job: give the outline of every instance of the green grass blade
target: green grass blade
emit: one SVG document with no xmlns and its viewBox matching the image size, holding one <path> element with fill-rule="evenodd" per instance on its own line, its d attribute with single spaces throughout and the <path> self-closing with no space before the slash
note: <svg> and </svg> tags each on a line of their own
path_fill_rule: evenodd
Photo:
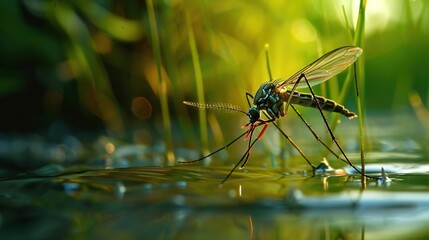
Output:
<svg viewBox="0 0 429 240">
<path fill-rule="evenodd" d="M 186 14 L 186 21 L 189 40 L 190 49 L 192 57 L 192 60 L 194 68 L 195 82 L 196 80 L 197 96 L 198 102 L 203 103 L 205 102 L 204 88 L 199 57 L 195 39 L 191 21 L 189 14 Z M 207 123 L 206 114 L 204 109 L 199 109 L 199 114 L 200 136 L 201 146 L 203 154 L 208 152 L 208 130 Z"/>
<path fill-rule="evenodd" d="M 364 88 L 365 84 L 364 71 L 364 66 L 362 59 L 356 63 L 359 67 L 359 80 L 355 75 L 356 87 L 356 91 L 357 103 L 359 119 L 359 134 L 360 144 L 361 150 L 360 148 L 361 162 L 361 170 L 364 175 L 365 173 L 365 147 L 366 141 L 364 131 L 365 133 L 364 123 L 365 119 L 364 108 L 364 99 L 360 96 L 364 96 Z M 354 42 L 356 46 L 363 47 L 364 34 L 365 28 L 365 18 L 366 0 L 361 0 L 360 5 L 358 19 L 356 29 L 356 33 L 354 37 Z M 357 74 L 355 66 L 355 74 Z M 362 184 L 365 184 L 364 180 Z M 363 180 L 366 178 L 362 178 Z"/>
<path fill-rule="evenodd" d="M 172 138 L 171 123 L 169 112 L 168 98 L 167 91 L 167 82 L 163 77 L 161 71 L 161 53 L 159 37 L 158 33 L 154 8 L 152 0 L 146 0 L 148 14 L 148 18 L 150 27 L 150 33 L 152 42 L 153 50 L 155 57 L 157 69 L 157 76 L 159 84 L 159 94 L 164 131 L 164 137 L 166 145 L 166 152 L 168 163 L 168 165 L 174 165 L 174 155 Z"/>
<path fill-rule="evenodd" d="M 270 82 L 271 81 L 273 80 L 271 68 L 270 64 L 269 49 L 269 45 L 267 42 L 265 45 L 265 51 L 266 65 L 269 78 Z M 280 134 L 276 135 L 278 136 L 280 143 L 281 154 L 279 155 L 284 155 L 282 154 L 285 150 L 286 142 L 285 138 L 281 137 Z M 269 160 L 270 158 L 270 163 L 271 167 L 275 167 L 276 165 L 275 156 L 274 158 L 273 150 L 272 152 L 271 150 Z M 281 123 L 280 120 L 277 120 L 277 124 L 280 126 Z"/>
<path fill-rule="evenodd" d="M 266 61 L 267 69 L 270 82 L 271 81 L 273 80 L 270 64 L 269 51 L 269 45 L 267 42 L 265 45 L 265 53 Z"/>
</svg>

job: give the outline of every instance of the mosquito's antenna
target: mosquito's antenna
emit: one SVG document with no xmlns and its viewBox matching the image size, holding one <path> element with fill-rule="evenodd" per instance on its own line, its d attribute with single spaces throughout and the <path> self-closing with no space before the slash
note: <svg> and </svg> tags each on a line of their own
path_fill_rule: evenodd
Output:
<svg viewBox="0 0 429 240">
<path fill-rule="evenodd" d="M 187 101 L 183 101 L 183 103 L 189 106 L 206 109 L 218 109 L 227 111 L 232 112 L 239 112 L 244 114 L 249 117 L 248 113 L 242 110 L 237 106 L 227 103 L 213 103 L 215 104 L 207 103 L 202 103 Z"/>
</svg>

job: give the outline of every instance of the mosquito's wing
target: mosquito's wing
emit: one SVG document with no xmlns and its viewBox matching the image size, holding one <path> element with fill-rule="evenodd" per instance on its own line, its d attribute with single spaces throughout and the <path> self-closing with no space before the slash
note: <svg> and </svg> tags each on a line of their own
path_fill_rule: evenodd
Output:
<svg viewBox="0 0 429 240">
<path fill-rule="evenodd" d="M 355 62 L 362 53 L 362 49 L 358 47 L 349 46 L 345 46 L 336 49 L 324 55 L 312 63 L 302 69 L 286 80 L 282 79 L 277 79 L 275 82 L 278 87 L 288 85 L 294 85 L 300 76 L 303 74 L 305 75 L 311 86 L 316 85 L 328 80 L 341 72 Z M 307 87 L 304 79 L 301 79 L 300 83 L 298 84 L 297 88 Z"/>
</svg>

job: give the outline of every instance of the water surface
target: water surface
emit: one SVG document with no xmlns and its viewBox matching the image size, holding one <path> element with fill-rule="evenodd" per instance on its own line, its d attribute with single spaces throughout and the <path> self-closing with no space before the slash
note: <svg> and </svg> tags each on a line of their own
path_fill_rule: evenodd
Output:
<svg viewBox="0 0 429 240">
<path fill-rule="evenodd" d="M 372 144 L 372 150 L 366 153 L 368 175 L 379 176 L 383 167 L 390 181 L 370 180 L 363 186 L 361 177 L 351 169 L 332 157 L 328 159 L 338 170 L 314 175 L 300 156 L 290 158 L 286 165 L 270 166 L 256 148 L 249 165 L 236 171 L 224 184 L 220 184 L 230 171 L 237 158 L 231 157 L 226 162 L 218 156 L 213 157 L 211 167 L 203 164 L 165 167 L 150 166 L 137 167 L 142 161 L 133 165 L 132 157 L 124 157 L 126 152 L 153 151 L 142 147 L 123 146 L 116 151 L 123 157 L 111 156 L 111 161 L 104 161 L 104 166 L 49 164 L 33 169 L 13 171 L 5 168 L 1 171 L 0 184 L 0 239 L 7 239 L 226 239 L 426 239 L 429 235 L 429 164 L 427 160 L 426 136 L 414 134 L 409 137 L 397 132 L 395 136 L 376 135 Z M 358 162 L 359 153 L 351 150 L 345 143 L 346 149 L 353 162 Z M 150 159 L 156 159 L 156 154 L 148 155 Z M 134 159 L 143 159 L 142 154 Z"/>
</svg>

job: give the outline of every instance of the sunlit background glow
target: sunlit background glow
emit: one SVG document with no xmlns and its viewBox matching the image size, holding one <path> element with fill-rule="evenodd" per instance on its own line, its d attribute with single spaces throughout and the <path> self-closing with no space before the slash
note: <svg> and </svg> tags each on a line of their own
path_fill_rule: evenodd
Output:
<svg viewBox="0 0 429 240">
<path fill-rule="evenodd" d="M 165 143 L 164 150 L 179 147 L 196 147 L 205 142 L 201 138 L 211 139 L 209 144 L 220 144 L 234 135 L 247 120 L 245 115 L 226 114 L 209 111 L 199 114 L 199 110 L 182 105 L 183 100 L 231 103 L 246 111 L 249 107 L 244 93 L 254 93 L 262 83 L 272 78 L 286 78 L 328 51 L 341 46 L 354 44 L 360 1 L 302 1 L 296 2 L 232 1 L 148 1 L 136 3 L 124 3 L 112 1 L 41 1 L 3 2 L 1 6 L 9 8 L 11 14 L 2 16 L 4 22 L 14 22 L 13 29 L 2 24 L 2 49 L 3 69 L 0 73 L 1 83 L 0 87 L 4 113 L 2 118 L 4 131 L 29 131 L 46 128 L 57 122 L 63 122 L 84 131 L 102 128 L 114 136 L 122 137 L 132 130 L 131 141 L 141 144 Z M 365 104 L 368 114 L 414 111 L 409 95 L 413 94 L 421 99 L 423 110 L 429 103 L 427 74 L 429 27 L 428 2 L 420 0 L 402 1 L 379 0 L 367 1 L 365 24 L 362 46 L 364 53 L 361 58 L 365 63 L 364 75 L 360 77 L 365 80 Z M 318 93 L 336 99 L 342 87 L 345 74 L 314 88 Z M 344 103 L 355 111 L 356 99 L 349 93 Z M 36 19 L 44 25 L 34 25 L 26 19 Z M 311 116 L 315 111 L 302 109 L 303 113 Z M 271 77 L 267 68 L 267 51 L 269 56 Z M 287 118 L 283 122 L 288 126 L 295 120 Z M 29 115 L 33 121 L 26 121 Z M 201 123 L 201 115 L 206 116 Z"/>
</svg>

